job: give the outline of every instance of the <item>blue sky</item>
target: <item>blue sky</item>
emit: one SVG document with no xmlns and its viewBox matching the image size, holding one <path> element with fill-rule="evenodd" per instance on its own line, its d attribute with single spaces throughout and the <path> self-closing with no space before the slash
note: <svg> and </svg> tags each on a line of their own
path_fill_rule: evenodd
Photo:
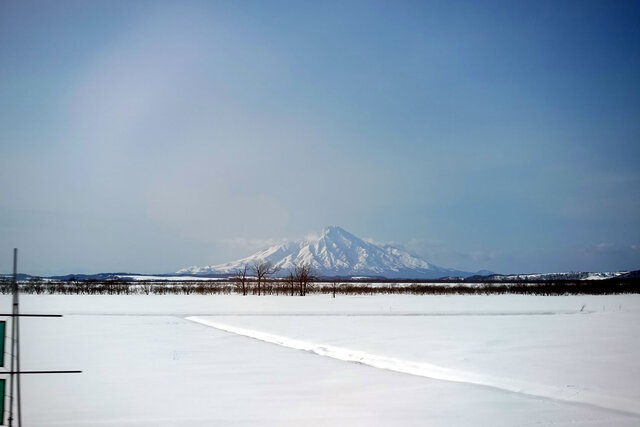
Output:
<svg viewBox="0 0 640 427">
<path fill-rule="evenodd" d="M 1 271 L 11 270 L 11 248 L 21 248 L 21 271 L 37 274 L 110 271 L 169 272 L 187 266 L 227 262 L 283 239 L 298 239 L 327 225 L 339 225 L 358 236 L 396 244 L 439 265 L 467 270 L 488 269 L 501 272 L 640 269 L 640 40 L 640 2 L 461 2 L 91 1 L 0 2 L 0 213 Z"/>
</svg>

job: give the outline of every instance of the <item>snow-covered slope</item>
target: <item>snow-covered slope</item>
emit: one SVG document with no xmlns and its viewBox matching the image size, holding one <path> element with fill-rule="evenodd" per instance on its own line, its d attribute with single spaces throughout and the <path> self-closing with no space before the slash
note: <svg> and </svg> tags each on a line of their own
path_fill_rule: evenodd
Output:
<svg viewBox="0 0 640 427">
<path fill-rule="evenodd" d="M 547 281 L 570 280 L 599 280 L 612 279 L 618 277 L 624 278 L 629 276 L 629 274 L 634 272 L 622 271 L 617 272 L 571 272 L 549 273 L 525 274 L 513 274 L 509 275 L 495 274 L 484 275 L 481 277 L 472 276 L 468 280 L 480 279 L 484 281 L 499 282 L 524 281 Z"/>
<path fill-rule="evenodd" d="M 201 267 L 195 266 L 179 270 L 177 274 L 232 274 L 245 265 L 251 266 L 256 260 L 265 260 L 280 268 L 280 274 L 287 273 L 297 264 L 304 263 L 311 265 L 318 276 L 344 276 L 348 277 L 361 276 L 372 277 L 429 279 L 450 276 L 466 277 L 473 273 L 439 267 L 395 247 L 387 245 L 381 246 L 367 242 L 336 226 L 325 227 L 319 238 L 296 242 L 289 242 L 272 247 L 243 259 L 221 265 Z"/>
</svg>

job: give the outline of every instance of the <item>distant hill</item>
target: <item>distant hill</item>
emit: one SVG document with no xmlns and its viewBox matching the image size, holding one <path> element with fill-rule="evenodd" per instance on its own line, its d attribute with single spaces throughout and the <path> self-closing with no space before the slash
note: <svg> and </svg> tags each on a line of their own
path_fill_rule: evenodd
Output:
<svg viewBox="0 0 640 427">
<path fill-rule="evenodd" d="M 627 272 L 575 272 L 553 273 L 522 274 L 504 275 L 500 274 L 478 275 L 469 276 L 465 279 L 468 281 L 500 282 L 517 281 L 544 281 L 567 280 L 601 280 L 615 278 L 628 278 L 639 277 L 639 271 Z"/>
<path fill-rule="evenodd" d="M 379 245 L 365 241 L 337 226 L 329 226 L 324 229 L 318 238 L 276 245 L 245 258 L 224 264 L 209 266 L 193 266 L 179 270 L 177 274 L 209 275 L 216 274 L 233 274 L 245 265 L 251 265 L 258 260 L 265 260 L 280 268 L 281 274 L 290 270 L 298 263 L 310 264 L 318 275 L 324 277 L 371 277 L 395 279 L 432 279 L 444 277 L 466 277 L 475 273 L 440 267 L 398 248 L 388 245 Z M 481 273 L 492 273 L 485 270 Z"/>
</svg>

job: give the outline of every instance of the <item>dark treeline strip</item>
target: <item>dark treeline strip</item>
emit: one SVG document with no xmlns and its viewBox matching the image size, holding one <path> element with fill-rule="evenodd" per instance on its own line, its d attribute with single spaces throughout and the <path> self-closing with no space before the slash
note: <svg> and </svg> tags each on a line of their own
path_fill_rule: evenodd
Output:
<svg viewBox="0 0 640 427">
<path fill-rule="evenodd" d="M 445 295 L 449 294 L 472 295 L 511 294 L 541 295 L 545 296 L 556 295 L 597 295 L 620 294 L 640 294 L 640 282 L 634 281 L 602 284 L 590 282 L 563 282 L 557 283 L 488 283 L 476 284 L 471 286 L 463 284 L 449 285 L 436 284 L 430 285 L 411 284 L 406 286 L 343 284 L 335 288 L 335 294 L 342 294 L 369 295 L 382 294 Z M 329 285 L 314 286 L 314 292 L 329 294 L 333 292 L 333 286 Z"/>
<path fill-rule="evenodd" d="M 506 294 L 549 295 L 573 295 L 640 294 L 640 278 L 624 279 L 587 280 L 547 282 L 507 283 L 503 282 L 470 284 L 466 283 L 447 284 L 439 283 L 410 283 L 405 281 L 401 283 L 379 282 L 341 282 L 343 281 L 309 283 L 305 290 L 305 294 L 364 295 L 393 294 L 424 295 L 445 295 L 450 294 L 473 295 Z M 171 295 L 243 294 L 239 284 L 233 281 L 182 281 L 178 282 L 164 281 L 152 281 L 130 282 L 109 280 L 105 281 L 65 281 L 31 280 L 19 283 L 20 292 L 25 294 L 48 295 L 58 294 L 69 295 Z M 300 296 L 296 285 L 288 281 L 272 279 L 262 283 L 261 293 L 268 295 L 283 295 Z M 12 283 L 8 280 L 0 280 L 0 293 L 9 295 L 12 291 Z M 255 281 L 246 282 L 247 295 L 259 295 Z"/>
</svg>

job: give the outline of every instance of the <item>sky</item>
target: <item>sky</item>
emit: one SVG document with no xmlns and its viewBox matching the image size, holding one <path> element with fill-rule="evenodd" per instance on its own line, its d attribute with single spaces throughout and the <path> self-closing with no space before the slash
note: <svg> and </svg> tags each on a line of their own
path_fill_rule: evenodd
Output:
<svg viewBox="0 0 640 427">
<path fill-rule="evenodd" d="M 487 269 L 497 272 L 610 271 L 640 268 L 640 1 L 521 1 L 407 1 L 90 1 L 37 1 L 0 1 L 0 271 L 11 272 L 12 247 L 20 248 L 19 271 L 40 275 L 109 272 L 167 273 L 192 265 L 210 265 L 231 261 L 281 241 L 299 239 L 335 224 L 362 238 L 393 243 L 437 265 L 469 271 Z"/>
</svg>

